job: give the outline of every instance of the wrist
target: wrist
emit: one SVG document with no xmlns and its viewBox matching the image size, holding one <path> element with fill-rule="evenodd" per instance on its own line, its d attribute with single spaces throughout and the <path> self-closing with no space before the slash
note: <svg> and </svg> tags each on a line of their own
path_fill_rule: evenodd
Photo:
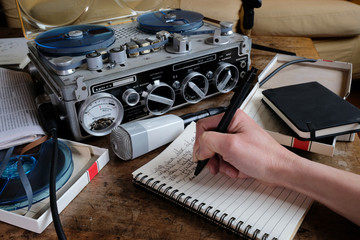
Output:
<svg viewBox="0 0 360 240">
<path fill-rule="evenodd" d="M 304 166 L 303 166 L 305 162 L 309 161 L 290 151 L 282 151 L 279 155 L 275 156 L 272 165 L 273 169 L 270 169 L 270 172 L 272 172 L 272 184 L 278 186 L 284 187 L 290 189 L 295 190 L 297 184 L 301 179 L 303 177 L 301 173 Z M 281 161 L 278 160 L 281 159 Z"/>
</svg>

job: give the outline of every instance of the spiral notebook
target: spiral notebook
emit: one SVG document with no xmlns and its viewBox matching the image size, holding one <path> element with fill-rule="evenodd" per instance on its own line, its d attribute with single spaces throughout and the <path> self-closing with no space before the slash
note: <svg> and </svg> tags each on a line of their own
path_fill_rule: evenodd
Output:
<svg viewBox="0 0 360 240">
<path fill-rule="evenodd" d="M 296 233 L 313 200 L 299 193 L 280 187 L 269 187 L 253 179 L 232 179 L 221 174 L 213 175 L 205 168 L 196 178 L 194 174 L 196 166 L 192 161 L 192 150 L 195 137 L 195 123 L 191 123 L 184 132 L 161 153 L 155 158 L 140 168 L 133 172 L 133 182 L 138 185 L 176 203 L 181 206 L 241 236 L 256 239 L 292 239 Z"/>
</svg>

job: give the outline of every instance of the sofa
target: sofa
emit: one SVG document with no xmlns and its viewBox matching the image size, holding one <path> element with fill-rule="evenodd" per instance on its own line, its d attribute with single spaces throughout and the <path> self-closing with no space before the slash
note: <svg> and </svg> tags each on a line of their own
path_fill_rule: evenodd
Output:
<svg viewBox="0 0 360 240">
<path fill-rule="evenodd" d="M 254 25 L 251 31 L 251 35 L 293 36 L 310 37 L 313 41 L 321 59 L 348 62 L 353 63 L 353 79 L 360 79 L 360 0 L 263 0 L 261 7 L 255 9 Z M 242 0 L 228 0 L 224 1 L 214 0 L 164 0 L 156 2 L 163 2 L 165 7 L 179 7 L 183 9 L 200 12 L 205 16 L 217 20 L 232 21 L 239 30 L 242 20 L 241 16 L 242 4 Z M 2 6 L 6 16 L 9 27 L 21 27 L 16 7 L 15 0 L 1 0 Z M 148 3 L 145 1 L 138 1 L 142 4 Z"/>
<path fill-rule="evenodd" d="M 349 62 L 353 63 L 353 80 L 360 79 L 360 0 L 354 0 L 350 1 L 346 0 L 263 0 L 261 8 L 255 8 L 254 26 L 251 31 L 251 35 L 292 36 L 310 37 L 312 39 L 321 59 Z M 200 12 L 204 15 L 210 18 L 221 20 L 231 21 L 239 25 L 242 21 L 240 12 L 242 4 L 241 0 L 228 0 L 224 1 L 212 0 L 181 0 L 181 8 Z"/>
</svg>

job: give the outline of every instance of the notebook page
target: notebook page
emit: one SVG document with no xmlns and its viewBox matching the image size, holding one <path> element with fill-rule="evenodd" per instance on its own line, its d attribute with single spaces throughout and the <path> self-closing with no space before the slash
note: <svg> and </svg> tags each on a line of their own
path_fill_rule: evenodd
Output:
<svg viewBox="0 0 360 240">
<path fill-rule="evenodd" d="M 253 236 L 256 230 L 259 240 L 265 233 L 269 234 L 268 239 L 276 238 L 281 239 L 291 239 L 294 235 L 302 220 L 304 215 L 311 204 L 312 200 L 301 194 L 279 187 L 268 187 L 253 179 L 233 179 L 221 174 L 211 175 L 206 167 L 196 178 L 194 175 L 196 164 L 192 162 L 192 153 L 193 143 L 195 139 L 195 123 L 191 123 L 180 136 L 161 153 L 155 158 L 137 170 L 133 172 L 134 178 L 141 181 L 147 185 L 176 200 L 187 205 L 194 209 L 243 233 L 247 232 L 249 236 Z"/>
<path fill-rule="evenodd" d="M 245 106 L 243 110 L 259 125 L 263 128 L 270 131 L 274 132 L 278 132 L 287 135 L 292 135 L 292 132 L 286 127 L 284 127 L 284 124 L 281 119 L 277 118 L 271 110 L 271 109 L 266 106 L 262 101 L 262 97 L 263 97 L 262 93 L 263 89 L 257 89 L 257 90 L 254 94 L 250 102 Z"/>
</svg>

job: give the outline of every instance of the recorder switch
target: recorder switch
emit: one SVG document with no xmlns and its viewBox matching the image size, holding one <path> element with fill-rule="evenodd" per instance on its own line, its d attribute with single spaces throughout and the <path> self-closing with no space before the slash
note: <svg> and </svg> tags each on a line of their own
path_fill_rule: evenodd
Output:
<svg viewBox="0 0 360 240">
<path fill-rule="evenodd" d="M 131 89 L 128 89 L 123 93 L 122 98 L 125 103 L 130 106 L 134 106 L 138 103 L 140 99 L 140 95 L 134 89 L 130 88 Z"/>
<path fill-rule="evenodd" d="M 150 84 L 146 87 L 147 89 L 148 90 L 141 95 L 145 98 L 145 104 L 149 112 L 150 112 L 155 115 L 160 115 L 165 113 L 171 109 L 175 101 L 175 92 L 168 84 L 161 82 L 157 80 L 153 82 L 155 83 Z"/>
<path fill-rule="evenodd" d="M 209 85 L 208 79 L 203 75 L 197 72 L 192 72 L 186 76 L 182 82 L 181 93 L 185 101 L 189 103 L 196 103 L 204 99 L 208 91 Z"/>
<path fill-rule="evenodd" d="M 227 63 L 222 62 L 219 66 L 214 73 L 215 85 L 219 92 L 224 93 L 228 92 L 235 88 L 239 79 L 239 71 L 234 65 Z"/>
</svg>

